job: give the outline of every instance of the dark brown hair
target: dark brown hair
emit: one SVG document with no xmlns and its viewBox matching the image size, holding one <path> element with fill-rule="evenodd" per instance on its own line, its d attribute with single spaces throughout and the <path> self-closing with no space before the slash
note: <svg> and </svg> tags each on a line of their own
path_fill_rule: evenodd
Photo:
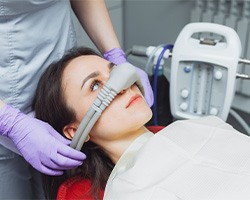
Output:
<svg viewBox="0 0 250 200">
<path fill-rule="evenodd" d="M 53 63 L 49 66 L 42 76 L 38 84 L 33 104 L 33 106 L 37 118 L 49 123 L 54 129 L 63 135 L 62 131 L 64 126 L 76 120 L 76 115 L 74 111 L 67 106 L 63 92 L 62 83 L 62 78 L 63 72 L 69 62 L 75 58 L 84 55 L 100 55 L 91 49 L 82 47 L 77 48 L 74 48 L 67 52 L 60 60 Z M 102 149 L 94 143 L 89 141 L 90 142 L 85 143 L 81 151 L 85 153 L 87 157 L 82 166 L 78 167 L 74 174 L 71 174 L 71 176 L 77 175 L 82 177 L 83 179 L 88 178 L 92 183 L 92 195 L 98 200 L 98 194 L 100 189 L 104 189 L 108 178 L 114 166 L 114 164 Z M 50 199 L 55 199 L 57 194 L 58 189 L 61 183 L 69 177 L 68 173 L 64 173 L 64 175 L 57 177 L 45 176 L 44 182 L 46 197 Z"/>
</svg>

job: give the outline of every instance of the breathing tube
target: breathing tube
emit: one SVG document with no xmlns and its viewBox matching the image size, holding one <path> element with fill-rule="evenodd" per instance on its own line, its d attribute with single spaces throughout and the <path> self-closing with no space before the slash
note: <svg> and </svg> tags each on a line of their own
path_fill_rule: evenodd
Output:
<svg viewBox="0 0 250 200">
<path fill-rule="evenodd" d="M 128 63 L 125 63 L 114 67 L 110 73 L 109 79 L 103 87 L 99 92 L 94 102 L 87 112 L 80 124 L 74 136 L 70 145 L 73 149 L 81 150 L 82 147 L 88 135 L 92 128 L 103 112 L 116 96 L 117 94 L 133 85 L 135 82 L 144 95 L 144 90 L 141 83 L 140 78 L 136 71 L 135 67 Z"/>
</svg>

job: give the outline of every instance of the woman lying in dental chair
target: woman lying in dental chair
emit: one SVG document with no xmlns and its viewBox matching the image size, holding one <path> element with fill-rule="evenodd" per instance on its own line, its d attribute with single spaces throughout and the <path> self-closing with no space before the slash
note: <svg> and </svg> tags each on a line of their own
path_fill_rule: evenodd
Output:
<svg viewBox="0 0 250 200">
<path fill-rule="evenodd" d="M 178 121 L 163 129 L 155 135 L 144 126 L 150 119 L 152 115 L 151 111 L 138 87 L 135 84 L 120 93 L 106 109 L 92 129 L 86 142 L 81 150 L 88 156 L 82 166 L 78 167 L 73 174 L 67 177 L 47 177 L 45 184 L 49 198 L 67 198 L 84 199 L 135 200 L 155 200 L 164 199 L 173 200 L 177 199 L 188 200 L 200 200 L 208 199 L 213 200 L 236 199 L 245 200 L 250 199 L 250 138 L 238 132 L 217 117 L 207 117 L 199 119 Z M 34 102 L 34 107 L 37 117 L 49 123 L 59 132 L 67 138 L 72 139 L 83 117 L 95 99 L 97 94 L 108 79 L 113 66 L 107 61 L 89 49 L 85 48 L 75 48 L 68 53 L 59 61 L 50 65 L 40 80 Z M 67 185 L 75 181 L 78 185 L 77 194 L 67 189 Z M 87 195 L 84 187 L 92 187 Z M 104 197 L 102 192 L 105 188 Z M 81 186 L 84 192 L 81 193 Z"/>
</svg>

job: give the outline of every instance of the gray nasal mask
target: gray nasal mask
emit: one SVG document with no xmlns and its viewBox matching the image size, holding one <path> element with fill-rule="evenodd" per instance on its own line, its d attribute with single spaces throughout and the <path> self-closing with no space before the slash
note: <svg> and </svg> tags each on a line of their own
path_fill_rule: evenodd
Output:
<svg viewBox="0 0 250 200">
<path fill-rule="evenodd" d="M 141 83 L 139 75 L 136 71 L 135 67 L 128 63 L 125 63 L 114 67 L 110 73 L 109 79 L 100 91 L 97 96 L 94 102 L 87 112 L 80 124 L 74 136 L 70 145 L 73 149 L 81 150 L 82 147 L 89 133 L 96 122 L 99 118 L 102 113 L 105 109 L 120 92 L 128 88 L 132 85 L 136 83 L 143 95 L 144 95 L 144 90 Z"/>
</svg>

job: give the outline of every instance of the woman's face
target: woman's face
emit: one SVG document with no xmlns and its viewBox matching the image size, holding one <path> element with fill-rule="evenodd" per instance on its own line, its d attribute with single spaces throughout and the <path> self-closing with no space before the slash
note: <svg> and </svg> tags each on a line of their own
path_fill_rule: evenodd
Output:
<svg viewBox="0 0 250 200">
<path fill-rule="evenodd" d="M 76 131 L 77 128 L 84 116 L 96 98 L 98 93 L 109 78 L 110 72 L 112 67 L 111 63 L 98 56 L 90 55 L 86 56 L 81 56 L 74 59 L 68 64 L 64 71 L 62 79 L 62 84 L 67 105 L 75 111 L 77 121 L 71 124 L 71 133 Z M 90 140 L 101 145 L 101 141 L 107 140 L 107 141 L 120 139 L 140 129 L 144 124 L 150 120 L 152 113 L 141 93 L 137 86 L 134 85 L 117 95 L 110 105 L 105 109 L 90 133 Z M 74 134 L 70 134 L 72 138 Z"/>
</svg>

